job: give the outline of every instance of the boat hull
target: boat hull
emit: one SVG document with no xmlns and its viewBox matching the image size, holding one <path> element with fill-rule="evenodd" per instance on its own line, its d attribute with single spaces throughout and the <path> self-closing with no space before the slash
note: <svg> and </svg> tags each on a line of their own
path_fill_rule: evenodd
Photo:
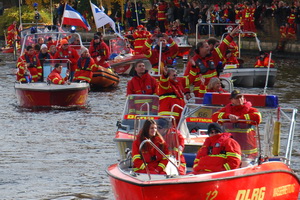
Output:
<svg viewBox="0 0 300 200">
<path fill-rule="evenodd" d="M 232 73 L 232 78 L 234 86 L 239 87 L 256 87 L 261 88 L 265 87 L 266 82 L 266 78 L 268 69 L 266 68 L 237 68 L 235 69 L 225 69 L 224 68 L 223 73 Z M 277 71 L 278 70 L 274 68 L 270 68 L 269 74 L 267 87 L 274 87 Z"/>
<path fill-rule="evenodd" d="M 284 164 L 281 162 L 268 162 L 261 165 L 223 172 L 197 175 L 190 175 L 172 178 L 168 178 L 160 179 L 154 176 L 160 176 L 158 175 L 152 175 L 152 181 L 142 181 L 139 179 L 122 172 L 117 164 L 110 166 L 107 170 L 116 199 L 129 200 L 137 200 L 170 199 L 174 200 L 191 199 L 212 199 L 245 200 L 255 199 L 258 200 L 280 200 L 284 199 L 293 200 L 297 200 L 299 193 L 299 180 L 295 174 Z"/>
<path fill-rule="evenodd" d="M 118 86 L 119 82 L 119 76 L 112 71 L 112 70 L 102 67 L 100 67 L 97 72 L 93 72 L 93 76 L 90 85 L 91 83 L 91 87 L 103 88 L 114 87 Z"/>
<path fill-rule="evenodd" d="M 60 107 L 81 106 L 85 106 L 87 101 L 87 97 L 89 89 L 89 83 L 73 83 L 69 85 L 55 85 L 53 84 L 47 85 L 47 83 L 33 83 L 25 84 L 15 83 L 15 90 L 17 98 L 21 107 L 29 108 L 38 107 L 53 107 L 55 106 Z"/>
</svg>

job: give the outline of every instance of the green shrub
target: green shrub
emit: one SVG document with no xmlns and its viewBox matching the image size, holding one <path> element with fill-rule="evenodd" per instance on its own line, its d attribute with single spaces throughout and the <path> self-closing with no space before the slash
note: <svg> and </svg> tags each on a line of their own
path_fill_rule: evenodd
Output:
<svg viewBox="0 0 300 200">
<path fill-rule="evenodd" d="M 35 13 L 34 9 L 27 6 L 22 6 L 22 12 L 21 10 L 22 16 L 22 23 L 34 23 L 38 22 L 39 23 L 52 24 L 51 20 L 51 16 L 49 11 L 47 9 L 43 9 L 39 10 L 40 16 L 40 20 L 37 21 L 34 19 Z M 18 27 L 20 22 L 19 15 L 19 8 L 17 7 L 12 7 L 4 10 L 4 12 L 2 16 L 0 16 L 0 30 L 4 30 L 7 35 L 7 28 L 14 22 L 12 21 L 17 21 Z M 5 32 L 1 31 L 0 34 L 0 36 L 3 36 Z"/>
</svg>

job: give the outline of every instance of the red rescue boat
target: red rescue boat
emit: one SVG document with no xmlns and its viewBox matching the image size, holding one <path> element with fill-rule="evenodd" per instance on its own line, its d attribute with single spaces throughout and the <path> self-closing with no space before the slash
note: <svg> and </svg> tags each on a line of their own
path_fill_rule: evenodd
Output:
<svg viewBox="0 0 300 200">
<path fill-rule="evenodd" d="M 291 108 L 279 108 L 277 96 L 271 95 L 254 95 L 248 94 L 244 96 L 253 102 L 253 106 L 258 107 L 263 117 L 263 122 L 258 126 L 250 127 L 255 130 L 257 142 L 258 154 L 255 158 L 250 158 L 242 154 L 242 163 L 240 168 L 226 171 L 200 174 L 196 175 L 192 174 L 183 175 L 179 175 L 178 166 L 180 166 L 180 162 L 170 158 L 174 155 L 164 155 L 169 161 L 165 171 L 168 175 L 160 175 L 134 172 L 130 152 L 127 148 L 127 153 L 123 155 L 123 160 L 117 164 L 110 165 L 106 171 L 109 177 L 116 200 L 117 199 L 127 200 L 170 199 L 174 200 L 179 199 L 229 199 L 242 200 L 257 199 L 280 200 L 284 199 L 297 200 L 299 195 L 299 187 L 300 181 L 291 166 L 297 109 Z M 185 107 L 181 118 L 177 128 L 178 128 L 187 141 L 198 137 L 206 130 L 211 118 L 211 114 L 228 102 L 230 93 L 221 94 L 215 93 L 208 93 L 204 95 L 203 104 L 197 104 L 190 101 Z M 116 135 L 115 141 L 128 133 L 132 124 L 123 120 L 119 124 L 125 131 Z M 193 160 L 191 157 L 196 155 L 197 149 L 190 149 L 190 153 L 186 149 L 189 143 L 186 143 L 184 153 L 188 167 L 193 167 L 188 159 Z M 224 125 L 225 131 L 228 127 L 232 128 L 236 126 L 240 132 L 243 127 L 250 129 L 244 125 L 249 121 L 244 121 L 235 123 L 226 122 L 227 126 Z M 128 118 L 135 118 L 135 123 L 134 128 L 141 127 L 142 120 L 148 116 L 136 116 Z M 131 138 L 126 138 L 133 140 L 136 135 L 131 135 Z M 198 131 L 192 132 L 193 128 Z M 219 103 L 223 98 L 223 103 Z M 146 143 L 141 143 L 141 147 Z M 202 145 L 198 143 L 198 148 Z M 148 117 L 156 118 L 150 115 Z M 149 104 L 148 108 L 152 106 Z"/>
<path fill-rule="evenodd" d="M 89 89 L 89 83 L 72 83 L 69 85 L 64 85 L 48 84 L 44 82 L 38 82 L 36 83 L 15 83 L 15 90 L 17 98 L 21 107 L 29 108 L 48 107 L 85 107 L 87 102 L 87 98 Z"/>
</svg>

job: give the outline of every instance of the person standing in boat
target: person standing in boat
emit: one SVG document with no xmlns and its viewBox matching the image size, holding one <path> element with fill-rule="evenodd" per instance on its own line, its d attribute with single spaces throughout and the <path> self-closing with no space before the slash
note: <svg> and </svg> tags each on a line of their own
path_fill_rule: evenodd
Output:
<svg viewBox="0 0 300 200">
<path fill-rule="evenodd" d="M 52 71 L 48 76 L 47 81 L 48 81 L 54 84 L 62 85 L 66 84 L 70 84 L 70 82 L 68 81 L 68 77 L 69 75 L 67 71 L 66 76 L 65 78 L 62 78 L 61 74 L 63 66 L 61 65 L 62 64 L 56 63 L 53 70 Z"/>
<path fill-rule="evenodd" d="M 93 58 L 90 57 L 89 51 L 86 47 L 85 49 L 83 49 L 81 56 L 78 60 L 77 64 L 77 68 L 75 71 L 74 79 L 73 80 L 74 82 L 85 81 L 89 83 L 90 83 L 93 76 L 93 71 L 97 71 L 98 69 L 98 64 L 97 66 Z"/>
<path fill-rule="evenodd" d="M 157 151 L 151 144 L 147 143 L 144 144 L 141 149 L 141 155 L 140 152 L 140 145 L 143 141 L 148 139 L 152 141 L 165 155 L 169 155 L 168 147 L 165 141 L 158 131 L 157 128 L 157 122 L 151 119 L 145 120 L 145 122 L 140 132 L 134 141 L 133 140 L 132 150 L 133 171 L 139 173 L 147 173 L 148 170 L 150 174 L 166 174 L 165 169 L 168 163 L 167 158 Z"/>
<path fill-rule="evenodd" d="M 174 60 L 177 55 L 179 51 L 178 45 L 174 42 L 172 38 L 171 38 L 165 33 L 161 34 L 155 34 L 150 37 L 152 38 L 148 38 L 144 45 L 142 49 L 143 54 L 144 53 L 145 57 L 147 57 L 150 62 L 152 66 L 152 70 L 157 74 L 158 74 L 159 61 L 161 62 L 161 71 L 163 71 L 162 68 L 167 65 L 172 65 Z M 159 40 L 155 48 L 152 48 L 152 45 L 155 40 Z M 159 60 L 160 56 L 160 42 L 161 44 L 161 61 Z"/>
<path fill-rule="evenodd" d="M 17 81 L 22 82 L 37 82 L 42 76 L 42 67 L 39 60 L 37 55 L 35 55 L 35 52 L 32 46 L 27 46 L 25 54 L 19 57 L 17 63 L 18 72 L 17 73 Z M 30 79 L 32 80 L 28 80 L 29 74 L 31 78 Z"/>
<path fill-rule="evenodd" d="M 181 82 L 177 77 L 177 70 L 174 68 L 165 66 L 162 75 L 161 75 L 157 89 L 157 94 L 159 97 L 159 115 L 170 116 L 174 116 L 176 120 L 177 124 L 178 123 L 183 109 L 185 105 L 183 90 L 182 84 Z M 174 105 L 178 105 L 174 107 L 173 108 Z"/>
<path fill-rule="evenodd" d="M 172 127 L 171 122 L 166 118 L 161 118 L 157 120 L 157 125 L 158 131 L 163 137 L 166 142 L 167 142 L 169 150 L 172 155 L 175 155 L 177 161 L 181 161 L 177 164 L 181 164 L 178 166 L 179 172 L 182 175 L 186 174 L 186 163 L 185 158 L 183 155 L 183 151 L 185 146 L 184 143 L 185 142 L 183 137 L 179 130 L 175 129 L 177 128 Z"/>
<path fill-rule="evenodd" d="M 217 122 L 223 119 L 228 119 L 231 123 L 227 123 L 225 124 L 230 124 L 225 128 L 228 132 L 232 133 L 234 139 L 238 141 L 242 148 L 242 152 L 246 157 L 251 158 L 255 158 L 258 153 L 256 137 L 256 133 L 253 126 L 261 124 L 261 114 L 256 108 L 252 107 L 252 103 L 246 100 L 243 94 L 238 90 L 232 90 L 230 97 L 231 103 L 227 104 L 227 105 L 216 112 L 212 116 L 212 121 Z M 247 120 L 247 122 L 237 122 L 240 120 Z"/>
<path fill-rule="evenodd" d="M 274 62 L 275 64 L 274 60 L 271 59 L 268 53 L 263 52 L 265 51 L 260 51 L 259 53 L 259 57 L 258 57 L 256 62 L 255 64 L 255 68 L 267 68 L 269 64 L 270 61 L 270 68 L 274 68 Z"/>
<path fill-rule="evenodd" d="M 221 126 L 217 122 L 209 124 L 207 133 L 209 137 L 205 139 L 203 146 L 198 150 L 196 157 L 194 161 L 193 170 L 192 174 L 199 174 L 203 173 L 216 172 L 230 170 L 239 168 L 241 164 L 241 148 L 237 141 L 231 138 L 231 133 L 224 132 Z"/>
<path fill-rule="evenodd" d="M 69 47 L 69 43 L 67 39 L 63 39 L 60 41 L 60 45 L 62 45 L 58 48 L 56 53 L 55 54 L 54 59 L 68 59 L 68 61 L 62 61 L 60 62 L 65 62 L 69 63 L 70 66 L 69 67 L 70 73 L 69 80 L 72 81 L 74 76 L 75 71 L 77 67 L 77 62 L 79 58 L 79 56 L 77 52 L 74 48 Z"/>
<path fill-rule="evenodd" d="M 18 35 L 17 23 L 16 21 L 12 21 L 14 22 L 8 27 L 7 32 L 7 47 L 12 47 L 15 41 L 21 38 Z"/>
<path fill-rule="evenodd" d="M 136 94 L 147 95 L 151 95 L 155 94 L 158 83 L 156 79 L 150 75 L 146 69 L 144 61 L 138 61 L 135 66 L 134 69 L 134 75 L 131 80 L 128 81 L 127 86 L 127 96 L 129 95 Z M 153 102 L 153 98 L 144 97 L 140 97 L 130 98 L 129 107 L 130 105 L 129 113 L 136 114 L 143 114 L 145 111 L 146 107 L 144 107 L 144 109 L 141 108 L 143 104 L 147 102 L 151 106 L 150 110 L 156 114 L 157 114 L 158 110 L 158 102 Z"/>
<path fill-rule="evenodd" d="M 146 29 L 143 25 L 139 25 L 138 27 L 137 25 L 137 30 L 133 33 L 134 43 L 134 51 L 135 55 L 138 55 L 143 53 L 142 50 L 143 47 L 148 38 L 150 38 L 152 34 L 148 31 Z"/>
<path fill-rule="evenodd" d="M 98 33 L 94 35 L 94 39 L 91 41 L 89 49 L 89 53 L 91 56 L 95 61 L 97 65 L 101 65 L 102 67 L 109 68 L 110 66 L 108 62 L 106 61 L 108 60 L 110 55 L 110 51 L 108 45 L 104 42 L 103 37 L 101 33 Z"/>
<path fill-rule="evenodd" d="M 146 68 L 144 61 L 138 61 L 135 66 L 134 69 L 134 75 L 131 80 L 128 81 L 127 86 L 127 95 L 136 94 L 147 94 L 151 95 L 155 94 L 155 91 L 158 83 L 157 83 L 156 79 L 149 74 L 147 69 Z"/>
</svg>

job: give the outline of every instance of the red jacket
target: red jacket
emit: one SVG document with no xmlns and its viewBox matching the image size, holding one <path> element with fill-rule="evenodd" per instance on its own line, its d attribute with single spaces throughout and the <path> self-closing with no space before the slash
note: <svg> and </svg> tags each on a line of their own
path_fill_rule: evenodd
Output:
<svg viewBox="0 0 300 200">
<path fill-rule="evenodd" d="M 210 53 L 212 53 L 212 57 L 215 64 L 217 66 L 220 61 L 224 63 L 226 61 L 225 54 L 229 47 L 231 47 L 231 43 L 233 40 L 233 38 L 228 34 L 223 40 L 218 47 L 214 48 L 212 52 Z"/>
<path fill-rule="evenodd" d="M 270 59 L 271 58 L 267 55 L 265 58 L 264 57 L 262 61 L 259 56 L 259 58 L 258 58 L 255 64 L 255 68 L 257 68 L 262 67 L 260 68 L 268 67 L 269 63 L 269 60 L 270 62 L 270 67 L 270 68 L 274 68 L 274 60 L 271 59 L 271 62 Z"/>
<path fill-rule="evenodd" d="M 77 52 L 74 48 L 69 47 L 66 49 L 64 49 L 60 47 L 57 51 L 54 56 L 54 59 L 69 59 L 71 61 L 70 66 L 70 71 L 75 71 L 77 67 L 77 62 L 79 58 L 79 56 Z M 63 61 L 64 63 L 67 61 Z"/>
<path fill-rule="evenodd" d="M 157 74 L 158 74 L 159 54 L 159 46 L 158 46 L 153 49 L 152 50 L 152 45 L 153 41 L 149 38 L 145 43 L 142 49 L 142 51 L 148 59 L 152 65 L 152 70 Z M 172 38 L 169 38 L 168 41 L 169 47 L 166 47 L 166 49 L 162 51 L 161 60 L 161 61 L 163 64 L 164 65 L 172 65 L 175 57 L 177 56 L 179 50 L 178 45 L 174 42 Z M 161 66 L 161 70 L 163 67 L 165 66 Z"/>
<path fill-rule="evenodd" d="M 165 174 L 164 170 L 168 162 L 168 160 L 162 156 L 159 152 L 150 145 L 149 144 L 145 144 L 146 148 L 142 150 L 142 154 L 146 163 L 151 174 Z M 134 141 L 132 147 L 132 153 L 133 169 L 135 172 L 142 173 L 146 173 L 146 166 L 145 166 L 140 153 L 139 148 L 141 143 L 140 139 L 140 135 Z M 168 147 L 166 143 L 163 139 L 158 136 L 151 137 L 151 141 L 157 146 L 167 155 L 169 154 Z"/>
<path fill-rule="evenodd" d="M 166 19 L 166 14 L 168 6 L 166 2 L 160 2 L 158 6 L 158 10 L 157 17 L 158 21 L 165 21 Z"/>
<path fill-rule="evenodd" d="M 18 58 L 17 66 L 18 68 L 17 77 L 17 81 L 23 82 L 27 82 L 26 81 L 25 75 L 26 71 L 25 63 L 30 63 L 30 66 L 26 68 L 29 70 L 31 78 L 32 79 L 31 82 L 37 82 L 40 78 L 42 75 L 42 67 L 38 58 L 36 55 L 30 55 L 27 53 L 24 54 L 24 55 Z"/>
<path fill-rule="evenodd" d="M 240 146 L 234 139 L 230 138 L 231 134 L 229 133 L 221 133 L 216 135 L 211 136 L 206 139 L 202 147 L 200 148 L 194 161 L 193 172 L 195 174 L 206 172 L 216 172 L 229 170 L 239 168 L 241 163 L 241 150 Z"/>
<path fill-rule="evenodd" d="M 62 78 L 60 74 L 62 73 L 60 72 L 55 69 L 53 69 L 51 73 L 48 76 L 47 80 L 51 81 L 53 84 L 57 84 L 61 85 L 65 84 L 65 83 L 68 79 L 68 77 Z"/>
<path fill-rule="evenodd" d="M 85 81 L 89 83 L 90 83 L 93 76 L 93 71 L 97 71 L 98 70 L 98 66 L 95 63 L 94 59 L 90 57 L 84 58 L 82 57 L 78 59 L 77 66 L 78 66 L 75 72 L 74 77 L 74 81 L 81 80 Z"/>
<path fill-rule="evenodd" d="M 97 65 L 101 65 L 103 67 L 108 68 L 109 66 L 110 65 L 106 62 L 109 58 L 110 54 L 110 50 L 107 44 L 103 41 L 99 43 L 94 43 L 94 40 L 92 40 L 90 44 L 89 51 L 89 52 L 91 56 L 95 61 Z M 100 56 L 100 60 L 97 60 L 97 57 Z"/>
<path fill-rule="evenodd" d="M 133 33 L 133 38 L 135 39 L 134 42 L 134 51 L 136 55 L 144 53 L 142 51 L 142 49 L 143 47 L 148 38 L 152 37 L 151 36 L 151 33 L 148 31 L 142 30 L 140 31 L 138 30 Z"/>
<path fill-rule="evenodd" d="M 157 82 L 155 78 L 153 77 L 147 72 L 141 77 L 137 76 L 137 75 L 132 78 L 127 84 L 127 95 L 134 94 L 150 94 L 150 95 L 154 94 L 157 86 Z"/>
<path fill-rule="evenodd" d="M 184 87 L 184 93 L 190 92 L 190 86 L 194 84 L 194 91 L 195 97 L 200 97 L 200 91 L 201 79 L 199 78 L 199 74 L 202 74 L 202 76 L 205 80 L 205 85 L 207 85 L 212 77 L 217 77 L 217 73 L 216 68 L 211 56 L 208 56 L 203 58 L 198 54 L 194 54 L 196 55 L 192 58 L 195 62 L 197 66 L 191 66 L 193 65 L 189 62 L 188 61 L 187 67 L 184 74 L 185 78 Z"/>
<path fill-rule="evenodd" d="M 170 77 L 166 77 L 163 75 L 161 75 L 159 83 L 157 89 L 157 95 L 159 95 L 159 106 L 160 104 L 159 111 L 159 115 L 163 115 L 174 116 L 178 123 L 180 118 L 180 117 L 182 110 L 181 108 L 175 107 L 172 113 L 172 109 L 173 105 L 177 104 L 183 108 L 185 105 L 184 97 L 183 93 L 183 89 L 182 85 L 180 81 L 175 81 L 168 78 Z"/>
<path fill-rule="evenodd" d="M 252 106 L 251 102 L 249 102 L 245 100 L 245 101 L 244 105 L 234 106 L 230 103 L 216 112 L 212 114 L 212 120 L 213 122 L 217 122 L 220 119 L 229 119 L 229 115 L 232 114 L 240 117 L 241 120 L 250 120 L 254 121 L 253 125 L 260 124 L 261 122 L 261 114 L 256 108 L 252 107 Z"/>
</svg>

